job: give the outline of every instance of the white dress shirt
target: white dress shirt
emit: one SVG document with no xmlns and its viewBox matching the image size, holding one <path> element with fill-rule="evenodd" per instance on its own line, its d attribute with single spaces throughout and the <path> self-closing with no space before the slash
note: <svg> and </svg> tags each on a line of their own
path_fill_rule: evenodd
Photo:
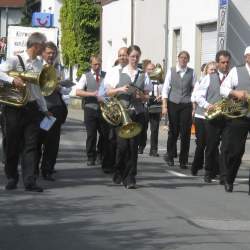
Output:
<svg viewBox="0 0 250 250">
<path fill-rule="evenodd" d="M 0 64 L 0 79 L 11 84 L 13 83 L 14 77 L 8 76 L 7 72 L 13 70 L 23 71 L 23 70 L 20 64 L 18 57 L 8 58 L 3 64 Z M 26 87 L 28 88 L 30 92 L 29 101 L 36 101 L 40 109 L 40 110 L 45 112 L 47 111 L 47 107 L 46 102 L 41 92 L 39 85 L 35 84 L 31 84 L 27 83 Z M 26 71 L 31 72 L 37 73 L 41 72 L 43 66 L 42 62 L 38 58 L 32 59 L 30 59 L 30 58 L 26 51 L 24 53 L 20 54 L 23 60 L 25 68 Z"/>
<path fill-rule="evenodd" d="M 203 78 L 196 91 L 196 95 L 195 100 L 199 106 L 205 109 L 207 109 L 210 104 L 206 99 L 207 93 L 208 88 L 210 84 L 210 75 L 208 74 Z M 219 77 L 221 82 L 223 80 L 224 74 L 218 71 Z M 225 80 L 223 82 L 227 79 L 225 77 Z"/>
<path fill-rule="evenodd" d="M 86 74 L 83 74 L 79 80 L 76 85 L 76 90 L 83 90 L 87 87 L 87 83 Z M 94 78 L 96 79 L 96 74 L 91 68 L 91 72 Z M 99 80 L 101 76 L 101 69 L 99 72 Z"/>
<path fill-rule="evenodd" d="M 199 81 L 198 81 L 195 83 L 191 97 L 191 102 L 193 103 L 197 103 L 196 99 L 197 97 L 197 92 L 199 88 L 199 86 L 201 82 L 204 77 L 205 76 L 202 76 Z M 205 119 L 205 117 L 206 116 L 195 113 L 194 117 L 195 116 L 197 118 Z"/>
<path fill-rule="evenodd" d="M 107 88 L 117 88 L 115 87 L 119 84 L 120 76 L 120 71 L 121 69 L 121 73 L 125 73 L 126 74 L 130 77 L 132 83 L 135 79 L 135 77 L 140 69 L 138 68 L 135 70 L 133 76 L 131 73 L 127 66 L 126 66 L 122 68 L 121 65 L 118 65 L 114 67 L 108 72 L 107 72 L 106 76 L 104 80 L 104 87 Z M 153 90 L 153 85 L 147 73 L 145 73 L 144 90 L 149 92 Z"/>
<path fill-rule="evenodd" d="M 167 99 L 169 95 L 169 93 L 171 86 L 171 69 L 168 69 L 163 86 L 162 91 L 162 98 Z M 187 66 L 186 68 L 181 68 L 177 63 L 176 68 L 176 72 L 179 73 L 181 78 L 183 78 L 183 77 L 187 70 Z M 193 74 L 193 79 L 192 86 L 194 87 L 196 81 L 196 77 L 194 71 Z"/>
<path fill-rule="evenodd" d="M 220 90 L 220 94 L 224 97 L 228 97 L 230 93 L 234 88 L 238 86 L 238 76 L 236 67 L 235 67 L 233 68 L 232 68 L 228 75 L 221 85 Z M 245 65 L 250 77 L 250 67 L 247 63 L 246 65 Z"/>
</svg>

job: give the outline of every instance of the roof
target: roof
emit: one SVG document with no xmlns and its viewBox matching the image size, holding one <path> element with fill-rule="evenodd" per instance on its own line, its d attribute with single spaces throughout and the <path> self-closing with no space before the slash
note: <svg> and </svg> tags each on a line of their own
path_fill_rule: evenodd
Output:
<svg viewBox="0 0 250 250">
<path fill-rule="evenodd" d="M 25 0 L 1 0 L 0 3 L 0 7 L 8 7 L 13 8 L 17 7 L 19 8 L 24 6 L 25 4 Z"/>
<path fill-rule="evenodd" d="M 101 1 L 101 5 L 106 5 L 112 2 L 116 1 L 118 0 L 101 0 L 100 3 Z"/>
</svg>

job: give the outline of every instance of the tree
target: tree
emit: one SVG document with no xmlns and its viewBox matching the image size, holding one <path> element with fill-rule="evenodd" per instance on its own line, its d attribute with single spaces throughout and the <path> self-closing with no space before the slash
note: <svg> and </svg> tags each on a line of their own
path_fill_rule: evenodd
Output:
<svg viewBox="0 0 250 250">
<path fill-rule="evenodd" d="M 60 18 L 62 33 L 61 39 L 62 55 L 64 64 L 69 67 L 69 66 L 78 65 L 78 75 L 80 75 L 89 68 L 89 59 L 91 55 L 99 53 L 100 13 L 100 8 L 98 4 L 93 3 L 93 0 L 63 0 L 63 5 L 60 12 Z"/>
<path fill-rule="evenodd" d="M 26 26 L 30 26 L 31 24 L 32 16 L 33 10 L 34 12 L 33 7 L 35 3 L 36 5 L 36 0 L 26 0 L 25 4 L 22 9 L 23 17 L 21 18 L 20 25 Z"/>
</svg>

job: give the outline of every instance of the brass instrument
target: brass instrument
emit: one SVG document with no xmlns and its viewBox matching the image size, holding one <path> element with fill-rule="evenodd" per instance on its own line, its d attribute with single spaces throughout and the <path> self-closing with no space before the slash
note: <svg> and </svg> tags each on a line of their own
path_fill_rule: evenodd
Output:
<svg viewBox="0 0 250 250">
<path fill-rule="evenodd" d="M 125 139 L 129 139 L 134 137 L 138 135 L 141 132 L 142 128 L 140 124 L 132 121 L 128 113 L 119 100 L 115 97 L 109 97 L 111 98 L 106 98 L 105 101 L 100 103 L 100 106 L 102 113 L 103 118 L 109 123 L 114 126 L 120 126 L 118 133 L 118 136 Z"/>
<path fill-rule="evenodd" d="M 58 81 L 57 80 L 57 76 L 56 71 L 54 67 L 50 65 L 44 65 L 43 68 L 40 73 L 29 72 L 27 71 L 22 72 L 16 71 L 9 71 L 7 74 L 12 77 L 19 77 L 25 82 L 27 82 L 33 84 L 39 85 L 40 88 L 43 95 L 46 96 L 51 95 L 57 86 Z M 25 86 L 22 88 L 17 88 L 10 84 L 0 86 L 0 103 L 2 103 L 18 107 L 20 107 L 26 104 L 28 100 L 29 96 L 29 92 L 27 87 Z"/>
<path fill-rule="evenodd" d="M 206 119 L 211 120 L 222 116 L 233 119 L 236 118 L 242 117 L 247 115 L 247 114 L 250 110 L 250 96 L 247 101 L 236 100 L 234 99 L 229 98 L 225 98 L 214 104 L 214 108 L 205 112 L 204 114 L 205 114 Z"/>
<path fill-rule="evenodd" d="M 160 64 L 156 64 L 156 66 L 152 73 L 149 74 L 149 78 L 154 81 L 158 81 L 159 83 L 163 83 L 164 81 L 164 72 L 161 65 Z"/>
</svg>

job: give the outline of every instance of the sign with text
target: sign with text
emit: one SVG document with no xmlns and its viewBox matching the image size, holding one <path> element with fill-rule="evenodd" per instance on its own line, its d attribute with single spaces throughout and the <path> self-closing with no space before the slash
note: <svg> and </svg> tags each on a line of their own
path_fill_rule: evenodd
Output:
<svg viewBox="0 0 250 250">
<path fill-rule="evenodd" d="M 10 26 L 8 27 L 7 48 L 7 58 L 12 57 L 16 55 L 25 51 L 26 49 L 26 44 L 29 37 L 32 33 L 37 32 L 43 33 L 47 38 L 47 41 L 51 41 L 55 43 L 57 46 L 58 36 L 58 29 L 56 28 L 48 28 L 34 27 L 14 26 Z"/>
</svg>

